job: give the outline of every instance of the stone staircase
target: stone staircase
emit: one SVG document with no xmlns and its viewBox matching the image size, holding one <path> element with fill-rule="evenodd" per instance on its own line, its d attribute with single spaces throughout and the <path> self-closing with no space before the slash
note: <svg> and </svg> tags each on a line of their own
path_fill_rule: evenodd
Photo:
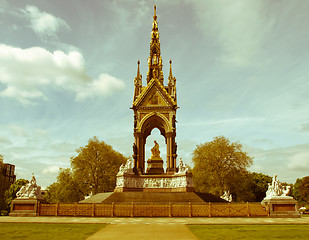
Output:
<svg viewBox="0 0 309 240">
<path fill-rule="evenodd" d="M 139 203 L 151 202 L 154 203 L 170 203 L 168 202 L 177 203 L 190 203 L 188 202 L 194 203 L 217 202 L 226 202 L 226 201 L 212 194 L 206 193 L 184 192 L 125 192 L 110 192 L 106 193 L 100 193 L 94 196 L 80 202 L 81 203 L 107 203 L 105 204 L 114 203 L 132 203 L 130 202 Z"/>
</svg>

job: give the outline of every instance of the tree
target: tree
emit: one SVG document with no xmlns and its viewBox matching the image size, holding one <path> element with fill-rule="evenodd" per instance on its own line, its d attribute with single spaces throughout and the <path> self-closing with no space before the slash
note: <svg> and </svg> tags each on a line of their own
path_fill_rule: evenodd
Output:
<svg viewBox="0 0 309 240">
<path fill-rule="evenodd" d="M 77 202 L 83 199 L 86 194 L 83 190 L 83 189 L 78 179 L 74 176 L 73 171 L 69 168 L 65 169 L 61 169 L 57 178 L 57 182 L 54 183 L 49 186 L 48 185 L 47 191 L 44 197 L 48 202 Z"/>
<path fill-rule="evenodd" d="M 309 176 L 306 176 L 301 179 L 297 179 L 294 185 L 293 190 L 293 194 L 294 198 L 298 201 L 299 205 L 302 206 L 309 205 Z"/>
<path fill-rule="evenodd" d="M 251 189 L 255 196 L 255 201 L 259 202 L 263 200 L 266 196 L 266 192 L 268 188 L 268 183 L 271 183 L 272 181 L 272 177 L 269 176 L 261 173 L 252 172 L 251 174 L 250 172 L 251 185 L 252 183 Z"/>
<path fill-rule="evenodd" d="M 215 137 L 213 141 L 198 145 L 194 151 L 192 160 L 194 164 L 193 174 L 195 189 L 200 192 L 208 192 L 217 195 L 222 195 L 224 191 L 229 191 L 233 196 L 233 198 L 239 201 L 251 200 L 255 197 L 250 190 L 250 186 L 247 181 L 248 175 L 247 168 L 253 163 L 252 158 L 248 156 L 246 152 L 242 151 L 242 145 L 236 141 L 232 143 L 226 138 L 222 136 L 220 137 Z"/>
<path fill-rule="evenodd" d="M 301 197 L 302 197 L 303 200 L 304 198 L 304 202 L 305 200 L 308 205 L 309 201 L 309 176 L 307 176 L 302 178 L 302 182 L 299 188 Z"/>
<path fill-rule="evenodd" d="M 10 210 L 11 202 L 16 198 L 16 194 L 20 189 L 23 186 L 29 183 L 29 181 L 24 179 L 19 179 L 13 183 L 5 193 L 4 197 L 5 201 L 5 208 L 4 208 L 8 213 Z"/>
<path fill-rule="evenodd" d="M 87 145 L 77 150 L 78 155 L 71 158 L 71 165 L 74 173 L 76 177 L 87 191 L 85 191 L 89 193 L 96 194 L 102 192 L 112 191 L 115 187 L 116 183 L 116 175 L 119 169 L 120 165 L 126 162 L 127 158 L 120 153 L 116 151 L 109 145 L 102 141 L 100 141 L 95 137 L 88 141 Z"/>
</svg>

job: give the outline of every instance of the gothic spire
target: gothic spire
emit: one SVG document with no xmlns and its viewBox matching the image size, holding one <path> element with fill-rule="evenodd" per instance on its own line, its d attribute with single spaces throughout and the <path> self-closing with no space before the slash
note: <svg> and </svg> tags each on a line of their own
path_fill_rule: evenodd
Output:
<svg viewBox="0 0 309 240">
<path fill-rule="evenodd" d="M 168 84 L 169 92 L 172 98 L 176 101 L 176 78 L 173 76 L 172 71 L 172 60 L 169 61 L 170 65 L 170 70 L 168 80 Z"/>
<path fill-rule="evenodd" d="M 160 44 L 158 27 L 156 11 L 156 5 L 154 5 L 154 14 L 153 19 L 151 36 L 150 47 L 150 55 L 148 59 L 148 64 L 147 83 L 153 78 L 157 78 L 162 84 L 163 85 L 162 61 L 160 49 Z"/>
<path fill-rule="evenodd" d="M 140 73 L 140 62 L 138 59 L 137 65 L 138 63 L 137 74 L 137 75 L 134 80 L 135 89 L 134 94 L 134 101 L 137 98 L 141 91 L 142 85 L 142 75 Z"/>
<path fill-rule="evenodd" d="M 169 62 L 170 64 L 170 70 L 169 75 L 169 79 L 173 77 L 172 72 L 172 61 L 171 58 Z"/>
<path fill-rule="evenodd" d="M 140 69 L 140 63 L 139 59 L 137 63 L 138 65 L 137 74 L 137 78 L 141 78 Z"/>
</svg>

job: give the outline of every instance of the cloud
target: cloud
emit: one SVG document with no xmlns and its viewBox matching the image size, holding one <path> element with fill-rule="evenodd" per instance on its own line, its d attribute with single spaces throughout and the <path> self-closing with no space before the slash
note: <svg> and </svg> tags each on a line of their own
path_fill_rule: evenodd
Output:
<svg viewBox="0 0 309 240">
<path fill-rule="evenodd" d="M 304 123 L 306 124 L 302 124 L 300 127 L 300 131 L 309 131 L 309 123 Z"/>
<path fill-rule="evenodd" d="M 51 166 L 44 168 L 45 169 L 41 172 L 44 174 L 50 174 L 48 173 L 52 174 L 55 174 L 59 172 L 60 167 L 58 166 Z"/>
<path fill-rule="evenodd" d="M 62 19 L 45 12 L 41 12 L 36 6 L 33 6 L 27 5 L 24 11 L 23 9 L 22 11 L 29 20 L 31 24 L 31 27 L 36 34 L 42 39 L 55 38 L 57 38 L 57 34 L 58 32 L 61 28 L 66 29 L 70 29 L 69 25 Z"/>
<path fill-rule="evenodd" d="M 261 148 L 246 146 L 246 150 L 250 156 L 254 157 L 254 163 L 250 170 L 260 172 L 273 176 L 274 174 L 278 174 L 280 178 L 284 181 L 291 183 L 295 182 L 296 179 L 308 175 L 309 169 L 309 144 L 303 144 L 301 145 L 296 145 L 284 148 L 276 148 L 268 150 L 265 150 Z"/>
<path fill-rule="evenodd" d="M 9 126 L 8 128 L 13 135 L 19 137 L 28 137 L 28 134 L 22 127 L 14 125 Z"/>
<path fill-rule="evenodd" d="M 256 0 L 249 1 L 245 0 L 234 0 L 232 5 L 229 0 L 219 0 L 215 1 L 209 0 L 204 1 L 191 1 L 195 12 L 199 21 L 199 26 L 207 37 L 213 36 L 216 42 L 222 50 L 220 60 L 226 63 L 238 66 L 245 66 L 251 63 L 262 48 L 266 35 L 272 31 L 274 20 L 269 18 L 266 18 L 264 1 Z"/>
<path fill-rule="evenodd" d="M 11 145 L 12 143 L 9 138 L 3 137 L 5 136 L 0 136 L 0 144 Z"/>
<path fill-rule="evenodd" d="M 7 4 L 5 0 L 0 0 L 0 13 L 5 12 L 6 6 Z"/>
<path fill-rule="evenodd" d="M 83 100 L 86 98 L 88 98 L 96 96 L 100 94 L 107 96 L 111 95 L 113 92 L 124 88 L 124 82 L 108 74 L 101 74 L 98 78 L 91 82 L 89 82 L 86 86 L 83 91 L 79 91 L 77 95 L 77 100 Z"/>
<path fill-rule="evenodd" d="M 210 121 L 200 121 L 180 123 L 179 124 L 186 126 L 203 126 L 214 125 L 218 125 L 222 126 L 224 125 L 228 126 L 233 125 L 233 126 L 238 125 L 248 124 L 252 124 L 252 122 L 260 122 L 264 121 L 264 118 L 245 117 L 241 118 L 234 118 L 218 120 Z"/>
<path fill-rule="evenodd" d="M 308 145 L 302 148 L 298 148 L 293 151 L 290 157 L 287 165 L 290 170 L 302 172 L 302 171 L 306 171 L 309 172 L 309 152 Z"/>
<path fill-rule="evenodd" d="M 107 74 L 102 74 L 96 79 L 92 81 L 86 72 L 85 62 L 83 57 L 78 51 L 72 51 L 67 54 L 61 51 L 50 52 L 43 48 L 35 47 L 24 49 L 14 47 L 2 44 L 0 44 L 0 82 L 7 87 L 2 91 L 0 91 L 0 96 L 16 99 L 23 104 L 32 104 L 37 100 L 48 100 L 43 91 L 48 88 L 61 89 L 75 93 L 77 100 L 83 100 L 90 97 L 99 96 L 109 96 L 114 92 L 124 88 L 124 83 L 120 80 Z"/>
</svg>

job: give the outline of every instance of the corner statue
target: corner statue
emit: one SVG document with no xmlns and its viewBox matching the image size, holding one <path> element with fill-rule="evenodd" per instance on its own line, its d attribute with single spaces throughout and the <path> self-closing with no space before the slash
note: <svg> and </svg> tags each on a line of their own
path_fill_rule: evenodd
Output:
<svg viewBox="0 0 309 240">
<path fill-rule="evenodd" d="M 43 199 L 42 195 L 41 194 L 41 187 L 36 185 L 36 179 L 34 175 L 35 174 L 32 174 L 32 178 L 30 182 L 26 185 L 21 187 L 21 189 L 16 193 L 17 199 Z"/>
<path fill-rule="evenodd" d="M 155 140 L 154 143 L 155 144 L 153 148 L 151 149 L 152 155 L 152 157 L 160 157 L 159 145 Z"/>
</svg>

